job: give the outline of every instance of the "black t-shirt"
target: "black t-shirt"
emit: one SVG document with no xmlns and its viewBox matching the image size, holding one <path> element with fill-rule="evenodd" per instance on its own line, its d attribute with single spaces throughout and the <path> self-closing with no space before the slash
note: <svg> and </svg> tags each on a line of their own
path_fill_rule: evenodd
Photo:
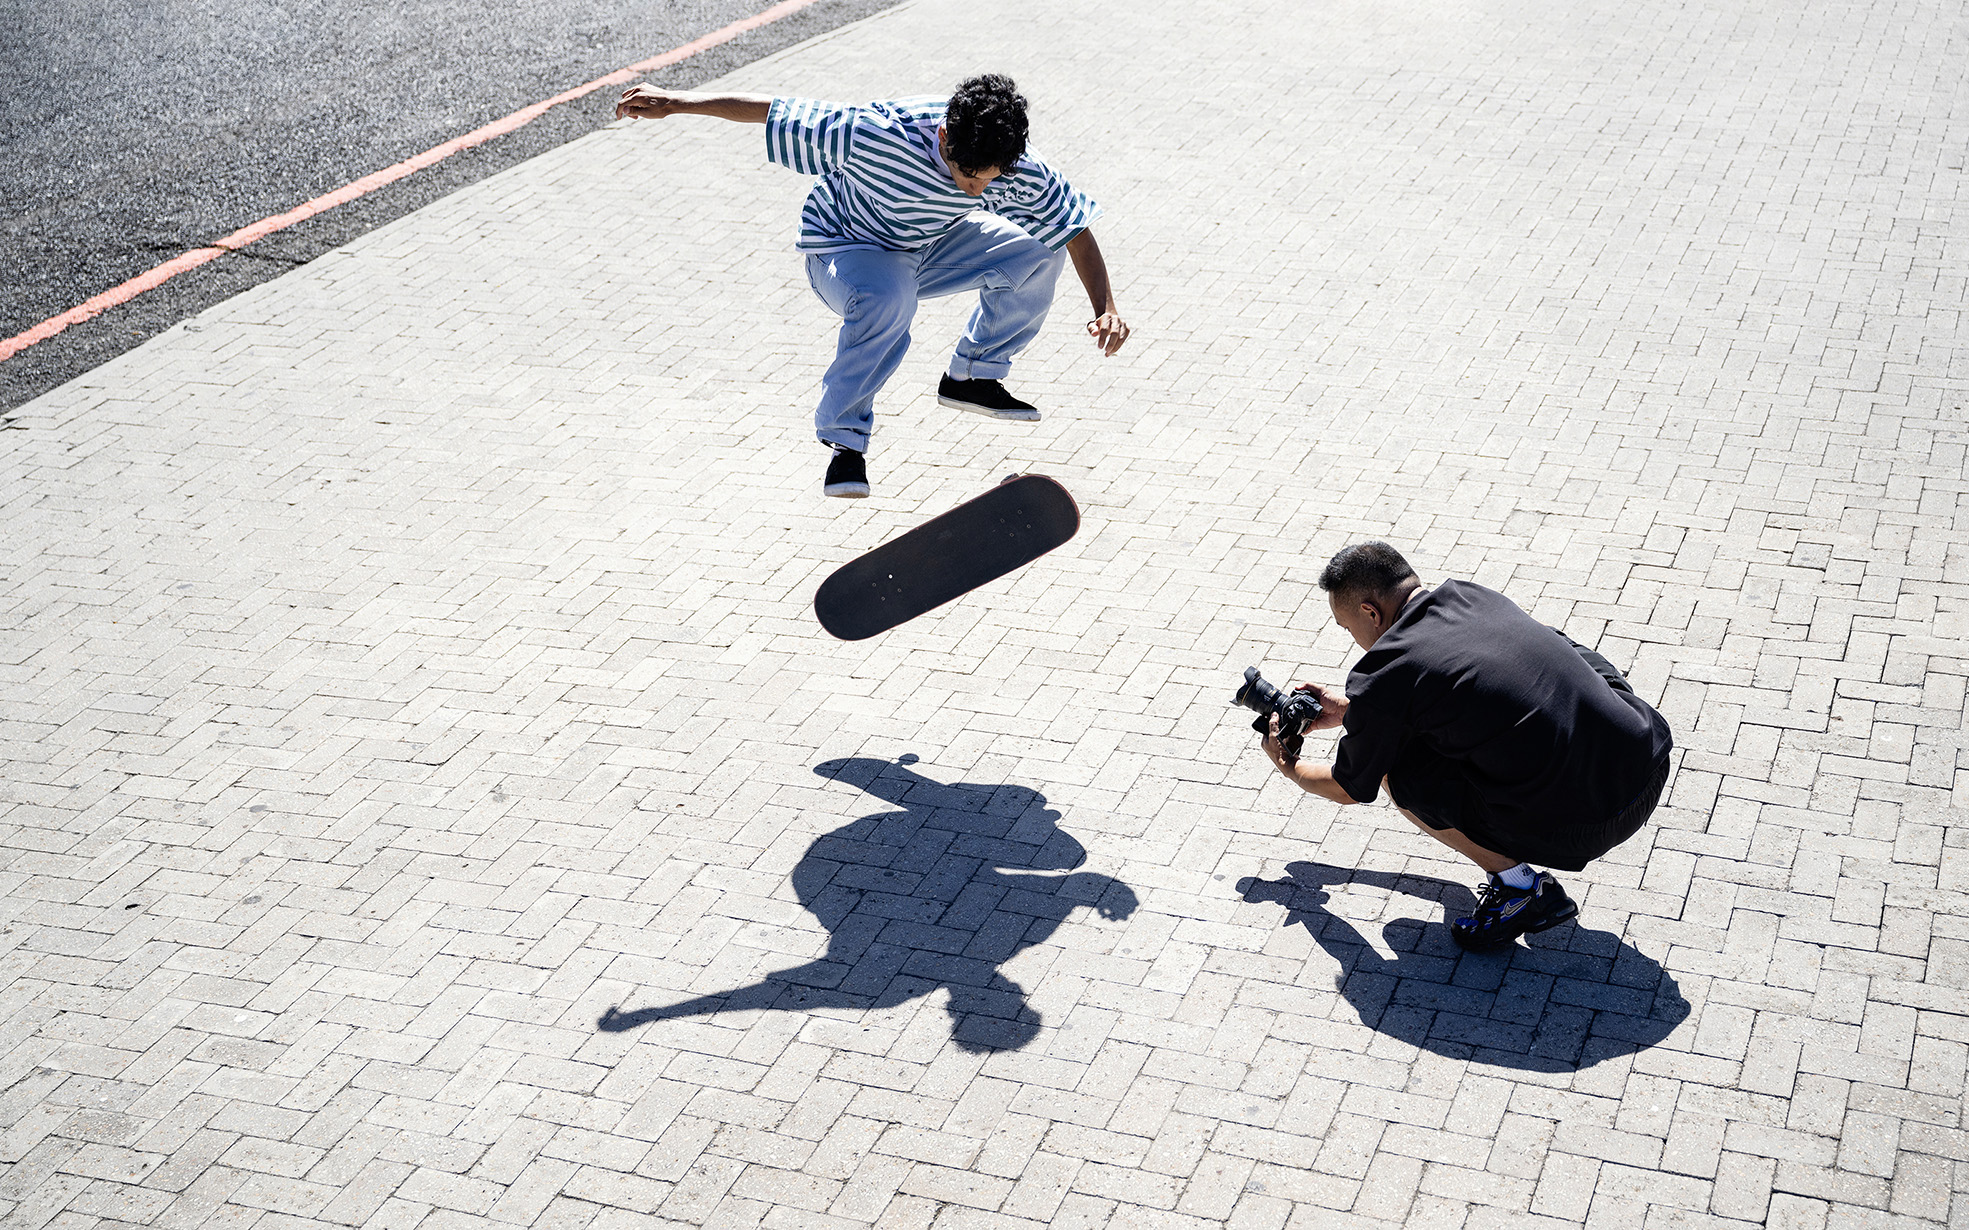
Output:
<svg viewBox="0 0 1969 1230">
<path fill-rule="evenodd" d="M 1352 668 L 1346 686 L 1349 700 L 1332 774 L 1345 791 L 1361 803 L 1376 799 L 1382 778 L 1400 763 L 1452 763 L 1484 805 L 1486 824 L 1499 835 L 1538 834 L 1557 826 L 1610 819 L 1648 784 L 1652 770 L 1673 745 L 1665 719 L 1638 697 L 1615 689 L 1558 632 L 1537 622 L 1504 595 L 1472 583 L 1452 580 L 1412 596 L 1391 626 Z"/>
</svg>

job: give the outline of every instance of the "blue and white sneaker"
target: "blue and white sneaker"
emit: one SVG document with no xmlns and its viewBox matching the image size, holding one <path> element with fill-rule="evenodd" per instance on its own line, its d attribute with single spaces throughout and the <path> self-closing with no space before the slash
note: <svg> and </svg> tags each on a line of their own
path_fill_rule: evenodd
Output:
<svg viewBox="0 0 1969 1230">
<path fill-rule="evenodd" d="M 1508 946 L 1522 935 L 1544 931 L 1576 917 L 1579 909 L 1555 879 L 1543 871 L 1536 873 L 1531 889 L 1517 889 L 1493 877 L 1481 889 L 1477 908 L 1472 916 L 1456 918 L 1451 925 L 1452 938 L 1462 948 L 1469 951 L 1484 951 Z"/>
</svg>

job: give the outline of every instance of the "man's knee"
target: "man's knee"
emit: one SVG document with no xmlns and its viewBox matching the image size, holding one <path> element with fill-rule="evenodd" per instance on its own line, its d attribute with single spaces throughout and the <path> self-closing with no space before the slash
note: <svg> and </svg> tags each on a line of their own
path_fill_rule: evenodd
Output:
<svg viewBox="0 0 1969 1230">
<path fill-rule="evenodd" d="M 886 329 L 905 329 L 912 321 L 918 302 L 913 285 L 901 288 L 881 286 L 859 288 L 852 297 L 845 318 L 871 328 Z"/>
<path fill-rule="evenodd" d="M 815 278 L 815 289 L 832 310 L 849 320 L 875 325 L 908 324 L 917 308 L 917 288 L 911 268 L 893 253 L 853 250 L 828 256 L 819 277 Z"/>
<path fill-rule="evenodd" d="M 912 320 L 918 304 L 917 287 L 907 271 L 879 266 L 867 276 L 860 278 L 851 284 L 844 317 L 872 324 L 902 325 Z"/>
<path fill-rule="evenodd" d="M 1052 249 L 1012 223 L 995 217 L 982 217 L 972 223 L 986 239 L 986 265 L 1011 286 L 1024 287 L 1050 284 L 1058 279 L 1068 260 L 1065 249 Z"/>
<path fill-rule="evenodd" d="M 1030 245 L 1038 251 L 1028 254 L 1027 266 L 1021 281 L 1023 285 L 1034 288 L 1051 286 L 1057 282 L 1067 262 L 1067 254 L 1062 250 L 1052 250 L 1035 240 Z"/>
</svg>

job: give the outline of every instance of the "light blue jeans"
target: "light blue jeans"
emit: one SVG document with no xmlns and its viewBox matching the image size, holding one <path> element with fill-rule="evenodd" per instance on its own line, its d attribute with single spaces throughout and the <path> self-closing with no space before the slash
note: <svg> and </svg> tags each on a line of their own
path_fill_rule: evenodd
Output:
<svg viewBox="0 0 1969 1230">
<path fill-rule="evenodd" d="M 982 212 L 965 216 L 933 243 L 916 251 L 855 249 L 807 255 L 807 274 L 814 292 L 843 319 L 835 358 L 826 373 L 814 422 L 821 442 L 867 451 L 875 396 L 898 367 L 909 345 L 911 324 L 919 299 L 980 290 L 979 303 L 957 345 L 947 372 L 958 379 L 1001 379 L 1010 372 L 1011 360 L 1036 337 L 1049 310 L 1066 253 L 1049 249 L 1008 220 Z"/>
</svg>

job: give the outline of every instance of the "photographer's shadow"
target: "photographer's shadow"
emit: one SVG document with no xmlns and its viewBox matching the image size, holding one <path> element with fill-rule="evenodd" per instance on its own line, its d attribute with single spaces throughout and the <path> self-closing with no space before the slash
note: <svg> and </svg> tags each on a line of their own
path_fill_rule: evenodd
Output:
<svg viewBox="0 0 1969 1230">
<path fill-rule="evenodd" d="M 1673 978 L 1656 962 L 1609 933 L 1589 931 L 1571 922 L 1495 953 L 1463 953 L 1453 944 L 1443 920 L 1396 919 L 1383 925 L 1383 938 L 1395 958 L 1384 957 L 1348 922 L 1329 910 L 1327 886 L 1356 885 L 1396 891 L 1440 904 L 1449 918 L 1471 912 L 1475 895 L 1460 885 L 1432 878 L 1295 862 L 1282 880 L 1241 879 L 1237 888 L 1246 902 L 1273 902 L 1287 907 L 1284 925 L 1303 925 L 1339 968 L 1335 987 L 1368 1028 L 1433 1053 L 1480 1063 L 1543 1072 L 1569 1072 L 1658 1044 L 1689 1016 L 1690 1009 Z"/>
<path fill-rule="evenodd" d="M 895 808 L 863 817 L 816 839 L 791 874 L 797 900 L 830 932 L 822 958 L 768 975 L 751 985 L 670 1005 L 621 1011 L 612 1006 L 597 1023 L 602 1030 L 619 1031 L 658 1021 L 735 1011 L 888 1008 L 945 989 L 954 1042 L 965 1051 L 992 1051 L 1024 1047 L 1037 1037 L 1042 1019 L 1000 967 L 1017 952 L 1048 939 L 1074 910 L 1086 907 L 1111 920 L 1132 915 L 1138 900 L 1128 885 L 1105 875 L 1074 871 L 1087 858 L 1084 846 L 1058 827 L 1059 815 L 1039 792 L 1015 785 L 939 784 L 904 767 L 917 759 L 906 755 L 897 762 L 855 757 L 825 762 L 814 773 L 858 787 Z"/>
</svg>

